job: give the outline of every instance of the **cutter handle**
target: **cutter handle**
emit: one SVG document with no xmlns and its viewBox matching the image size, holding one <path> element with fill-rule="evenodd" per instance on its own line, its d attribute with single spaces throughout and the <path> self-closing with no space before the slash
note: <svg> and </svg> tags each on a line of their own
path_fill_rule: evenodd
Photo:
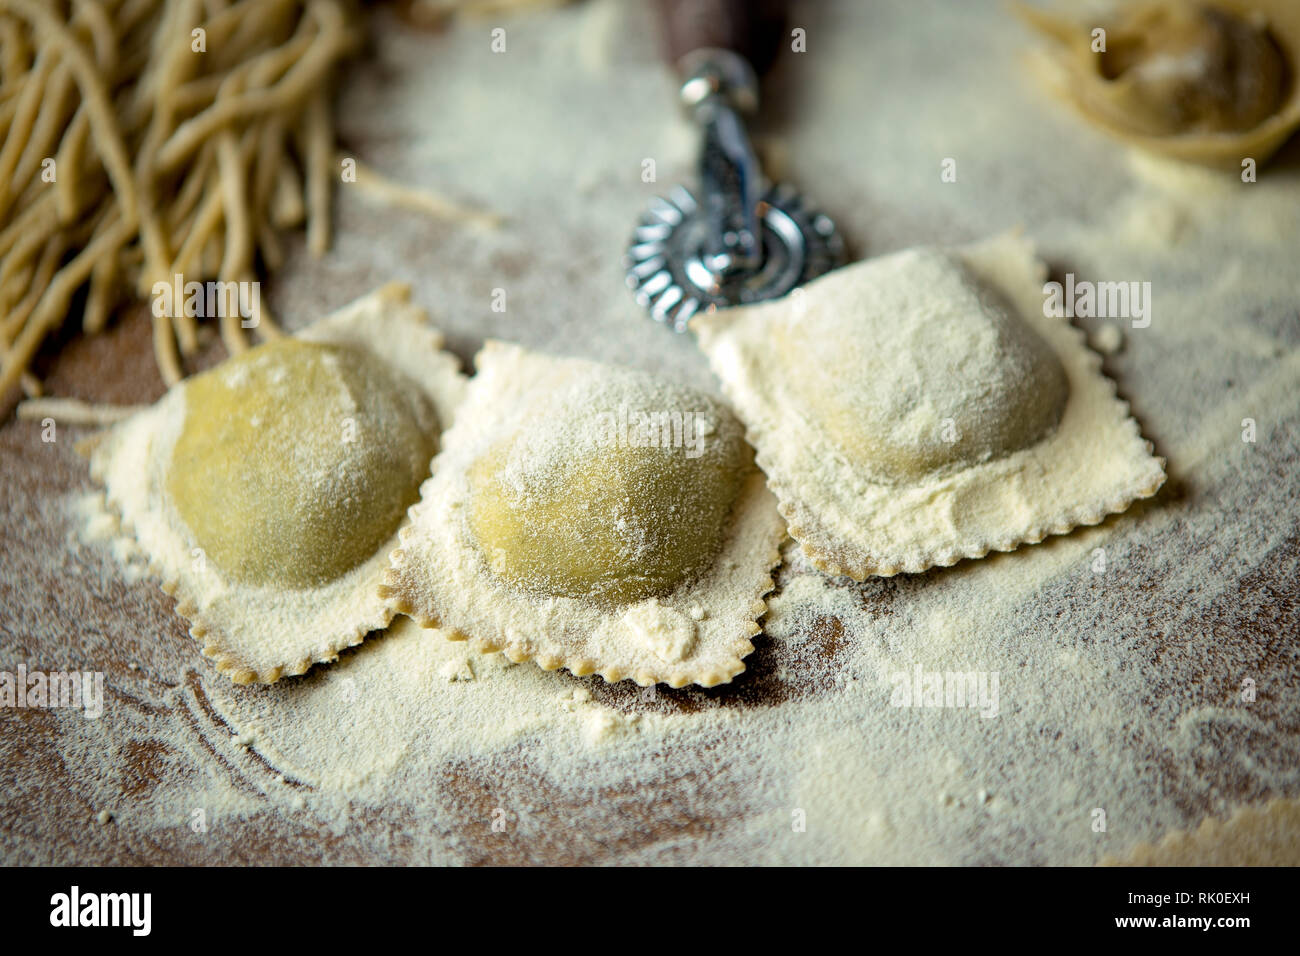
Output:
<svg viewBox="0 0 1300 956">
<path fill-rule="evenodd" d="M 658 0 L 665 50 L 670 62 L 677 64 L 690 52 L 703 48 L 718 48 L 732 51 L 744 57 L 760 76 L 772 65 L 783 39 L 788 0 Z"/>
</svg>

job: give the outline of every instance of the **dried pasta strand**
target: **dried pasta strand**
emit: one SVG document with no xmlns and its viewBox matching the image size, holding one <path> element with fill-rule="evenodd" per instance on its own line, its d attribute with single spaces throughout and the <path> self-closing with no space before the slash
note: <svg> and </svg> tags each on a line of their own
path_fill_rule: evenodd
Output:
<svg viewBox="0 0 1300 956">
<path fill-rule="evenodd" d="M 44 337 L 64 320 L 68 304 L 73 293 L 89 275 L 99 257 L 114 254 L 134 233 L 134 225 L 127 220 L 119 218 L 113 227 L 92 240 L 73 260 L 63 267 L 50 284 L 38 307 L 28 319 L 5 359 L 0 374 L 0 394 L 6 393 L 21 378 Z"/>
<path fill-rule="evenodd" d="M 113 40 L 115 31 L 109 15 L 99 0 L 74 0 L 74 23 L 85 23 L 85 32 L 94 48 L 95 60 L 102 71 L 111 75 L 117 64 L 117 51 Z"/>
<path fill-rule="evenodd" d="M 233 132 L 226 128 L 217 135 L 217 153 L 222 195 L 224 204 L 226 228 L 224 256 L 220 273 L 225 276 L 246 276 L 252 269 L 251 227 L 245 185 L 245 168 L 240 155 L 239 145 Z"/>
<path fill-rule="evenodd" d="M 260 338 L 266 342 L 285 337 L 285 333 L 275 319 L 270 309 L 265 304 L 260 304 L 256 329 Z"/>
<path fill-rule="evenodd" d="M 284 253 L 275 229 L 263 218 L 259 216 L 257 226 L 257 246 L 266 265 L 272 271 L 276 271 L 282 266 L 284 259 Z"/>
<path fill-rule="evenodd" d="M 156 362 L 165 383 L 170 387 L 180 382 L 184 376 L 180 364 L 171 321 L 169 317 L 155 314 L 152 319 L 153 323 L 153 340 Z"/>
<path fill-rule="evenodd" d="M 464 223 L 486 228 L 497 228 L 503 219 L 499 214 L 475 209 L 463 205 L 429 190 L 410 187 L 396 183 L 354 158 L 356 185 L 373 198 L 383 203 L 421 212 L 440 220 Z"/>
<path fill-rule="evenodd" d="M 196 215 L 194 224 L 177 253 L 171 268 L 173 274 L 186 274 L 200 263 L 206 246 L 220 223 L 223 211 L 223 194 L 217 184 L 210 182 L 207 186 L 207 192 Z"/>
<path fill-rule="evenodd" d="M 330 227 L 330 163 L 333 141 L 327 104 L 323 93 L 318 93 L 310 101 L 305 119 L 303 133 L 304 151 L 306 155 L 308 210 L 307 243 L 309 251 L 316 257 L 323 256 L 328 247 Z"/>
<path fill-rule="evenodd" d="M 34 173 L 38 174 L 43 160 L 50 155 L 52 145 L 57 142 L 62 129 L 66 125 L 64 104 L 73 84 L 71 72 L 65 64 L 60 63 L 51 72 L 36 120 L 32 126 L 15 168 L 11 175 L 14 182 L 29 182 Z"/>
<path fill-rule="evenodd" d="M 66 247 L 66 241 L 56 236 L 47 243 L 38 260 L 29 283 L 30 287 L 28 292 L 4 318 L 5 333 L 7 337 L 12 337 L 14 329 L 20 328 L 35 308 L 41 296 L 49 285 L 54 275 Z"/>
<path fill-rule="evenodd" d="M 140 224 L 141 243 L 145 254 L 145 266 L 141 278 L 141 293 L 146 294 L 157 281 L 166 281 L 166 268 L 171 259 L 170 241 L 158 209 L 158 184 L 155 172 L 155 155 L 172 127 L 173 109 L 171 105 L 171 92 L 180 81 L 183 46 L 165 42 L 169 36 L 183 31 L 184 25 L 195 21 L 199 7 L 198 0 L 177 0 L 167 7 L 167 16 L 156 38 L 158 53 L 152 75 L 145 80 L 145 87 L 152 83 L 155 89 L 156 106 L 137 154 L 135 170 L 139 184 Z"/>
<path fill-rule="evenodd" d="M 121 421 L 140 411 L 145 406 L 97 404 L 64 397 L 46 397 L 25 400 L 17 405 L 17 416 L 20 420 L 39 421 L 50 418 L 67 425 L 100 427 Z"/>
<path fill-rule="evenodd" d="M 80 207 L 79 173 L 82 155 L 90 128 L 89 114 L 84 105 L 79 107 L 70 124 L 55 159 L 56 179 L 54 196 L 57 204 L 58 219 L 62 223 L 72 222 L 77 217 Z"/>
<path fill-rule="evenodd" d="M 0 55 L 3 55 L 3 73 L 6 85 L 26 72 L 28 65 L 27 56 L 31 49 L 17 22 L 13 20 L 2 20 L 0 24 Z"/>
<path fill-rule="evenodd" d="M 51 235 L 56 231 L 53 227 L 48 229 L 33 230 L 18 239 L 0 267 L 0 285 L 6 285 L 15 276 L 22 273 L 18 272 L 44 247 Z"/>
<path fill-rule="evenodd" d="M 33 230 L 46 231 L 52 230 L 57 225 L 58 219 L 54 207 L 56 200 L 55 194 L 50 192 L 33 202 L 0 233 L 0 256 L 6 256 L 19 240 L 27 238 Z"/>
<path fill-rule="evenodd" d="M 112 257 L 105 257 L 97 262 L 92 272 L 90 288 L 83 317 L 83 331 L 93 334 L 102 331 L 107 322 L 117 284 L 117 263 Z"/>
<path fill-rule="evenodd" d="M 191 356 L 198 352 L 198 329 L 196 318 L 190 315 L 183 309 L 179 309 L 172 318 L 176 336 L 182 356 Z"/>
<path fill-rule="evenodd" d="M 213 144 L 209 143 L 202 148 L 195 163 L 187 172 L 183 184 L 176 194 L 168 213 L 169 224 L 174 229 L 186 222 L 193 222 L 192 216 L 204 194 L 207 185 L 211 177 L 215 154 Z"/>
<path fill-rule="evenodd" d="M 238 355 L 248 350 L 249 344 L 241 324 L 241 318 L 238 313 L 227 310 L 220 316 L 220 326 L 221 336 L 228 351 L 231 355 Z"/>
<path fill-rule="evenodd" d="M 20 157 L 20 152 L 27 141 L 37 117 L 50 69 L 49 56 L 40 55 L 33 69 L 34 81 L 24 88 L 16 104 L 15 112 L 3 145 L 0 149 L 0 215 L 5 212 L 14 198 L 10 189 Z"/>
<path fill-rule="evenodd" d="M 303 197 L 303 189 L 301 179 L 295 167 L 289 164 L 283 164 L 277 171 L 275 184 L 270 201 L 271 222 L 275 227 L 283 229 L 292 228 L 301 224 L 306 216 L 306 208 Z"/>
</svg>

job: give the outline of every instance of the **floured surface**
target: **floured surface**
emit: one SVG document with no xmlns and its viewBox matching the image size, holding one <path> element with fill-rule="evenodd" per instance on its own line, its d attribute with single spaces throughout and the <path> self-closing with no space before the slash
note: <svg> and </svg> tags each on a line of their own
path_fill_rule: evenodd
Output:
<svg viewBox="0 0 1300 956">
<path fill-rule="evenodd" d="M 1124 329 L 1123 348 L 1103 365 L 1169 465 L 1170 481 L 1155 498 L 1092 529 L 949 569 L 855 585 L 823 579 L 794 554 L 746 672 L 723 689 L 645 692 L 523 665 L 476 667 L 463 646 L 407 627 L 345 652 L 336 665 L 269 688 L 234 688 L 202 660 L 166 598 L 148 582 L 129 582 L 102 543 L 80 543 L 75 501 L 92 488 L 66 429 L 44 444 L 39 421 L 0 428 L 0 462 L 11 494 L 0 522 L 0 664 L 105 670 L 105 714 L 97 720 L 36 709 L 0 712 L 0 853 L 7 862 L 672 862 L 807 861 L 1092 863 L 1276 796 L 1300 797 L 1296 635 L 1300 630 L 1300 518 L 1296 517 L 1300 363 L 1293 251 L 1300 242 L 1300 151 L 1292 144 L 1254 185 L 1131 157 L 1027 85 L 1017 58 L 1036 41 L 992 4 L 922 2 L 801 6 L 810 51 L 782 67 L 787 97 L 772 101 L 766 142 L 785 147 L 786 172 L 837 219 L 862 257 L 927 243 L 958 244 L 1023 224 L 1059 278 L 1153 281 L 1152 326 Z M 494 58 L 473 24 L 441 38 L 383 33 L 379 65 L 349 83 L 341 120 L 359 155 L 400 179 L 505 211 L 509 224 L 489 238 L 376 209 L 342 189 L 339 246 L 321 265 L 301 254 L 266 295 L 289 325 L 404 276 L 465 360 L 490 336 L 647 369 L 701 387 L 711 378 L 690 337 L 671 338 L 641 315 L 621 284 L 620 251 L 649 194 L 692 175 L 691 141 L 638 5 L 595 3 L 507 23 L 511 53 Z M 157 399 L 147 321 L 133 318 L 103 341 L 74 341 L 47 381 L 54 393 L 124 403 Z M 894 674 L 922 670 L 999 672 L 999 712 L 890 707 Z M 641 183 L 643 158 L 657 158 L 659 184 Z M 940 182 L 942 158 L 957 160 L 957 183 Z M 490 310 L 495 287 L 508 290 L 508 311 Z M 1075 320 L 1090 336 L 1112 319 Z M 207 831 L 190 829 L 197 808 L 207 808 Z M 1256 422 L 1255 442 L 1242 442 L 1245 418 Z M 1106 831 L 1093 830 L 1093 810 L 1106 810 Z M 1242 701 L 1244 678 L 1255 681 L 1256 700 Z"/>
<path fill-rule="evenodd" d="M 1047 271 L 1024 240 L 1003 236 L 949 251 L 910 249 L 839 270 L 780 301 L 697 317 L 691 326 L 743 420 L 795 537 L 818 568 L 856 579 L 947 566 L 1098 522 L 1155 493 L 1165 474 L 1077 329 L 1042 312 L 1042 290 Z"/>
</svg>

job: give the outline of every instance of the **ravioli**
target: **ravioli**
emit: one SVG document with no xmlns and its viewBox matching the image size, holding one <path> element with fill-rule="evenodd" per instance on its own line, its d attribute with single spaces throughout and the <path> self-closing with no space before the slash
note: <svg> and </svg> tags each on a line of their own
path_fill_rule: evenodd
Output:
<svg viewBox="0 0 1300 956">
<path fill-rule="evenodd" d="M 716 398 L 636 372 L 582 360 L 554 358 L 491 341 L 480 352 L 464 404 L 426 483 L 381 591 L 393 609 L 486 651 L 503 650 L 513 661 L 534 660 L 545 669 L 567 668 L 579 676 L 597 672 L 608 681 L 712 685 L 728 681 L 744 669 L 786 529 L 734 415 Z"/>
<path fill-rule="evenodd" d="M 1291 0 L 1145 0 L 1093 21 L 1019 5 L 1020 15 L 1054 42 L 1051 51 L 1037 61 L 1049 85 L 1071 102 L 1088 121 L 1139 148 L 1203 165 L 1238 170 L 1245 158 L 1262 164 L 1300 124 L 1300 90 L 1297 86 L 1297 69 L 1300 62 L 1300 7 Z M 1104 30 L 1105 48 L 1101 48 L 1096 29 Z"/>
<path fill-rule="evenodd" d="M 631 602 L 667 592 L 703 567 L 716 552 L 741 479 L 747 467 L 738 426 L 728 435 L 723 449 L 707 463 L 691 460 L 675 448 L 614 446 L 602 453 L 569 438 L 575 420 L 594 433 L 598 410 L 580 406 L 569 411 L 574 418 L 540 424 L 537 435 L 511 435 L 470 467 L 470 530 L 495 572 L 515 586 L 551 595 Z"/>
<path fill-rule="evenodd" d="M 237 683 L 268 682 L 304 671 L 387 624 L 392 615 L 375 593 L 409 506 L 413 505 L 465 383 L 422 310 L 410 304 L 407 287 L 392 284 L 287 337 L 263 344 L 177 386 L 155 404 L 109 430 L 92 445 L 91 470 L 126 532 L 134 536 L 206 654 Z"/>
<path fill-rule="evenodd" d="M 1047 273 L 1026 240 L 1008 236 L 952 251 L 911 249 L 837 270 L 785 299 L 698 316 L 691 325 L 741 419 L 794 536 L 816 567 L 855 578 L 919 571 L 1041 540 L 1123 510 L 1164 483 L 1163 469 L 1078 331 L 1062 318 L 1044 317 L 1042 287 Z"/>
<path fill-rule="evenodd" d="M 838 312 L 857 315 L 870 326 L 845 335 L 814 335 L 804 321 L 773 325 L 774 351 L 785 356 L 800 355 L 812 368 L 841 369 L 854 380 L 848 389 L 814 374 L 793 375 L 786 385 L 800 408 L 810 409 L 809 419 L 855 470 L 883 484 L 897 485 L 1007 455 L 1037 442 L 1057 427 L 1068 395 L 1068 380 L 1060 361 L 1042 336 L 1015 316 L 994 290 L 979 285 L 949 256 L 935 249 L 908 250 L 875 272 L 894 274 L 898 281 L 869 287 L 842 283 Z"/>
<path fill-rule="evenodd" d="M 259 586 L 320 587 L 363 563 L 396 529 L 414 501 L 436 447 L 437 418 L 430 401 L 415 384 L 364 347 L 284 339 L 262 345 L 187 383 L 185 417 L 167 468 L 166 489 L 178 513 L 204 551 L 233 581 Z"/>
</svg>

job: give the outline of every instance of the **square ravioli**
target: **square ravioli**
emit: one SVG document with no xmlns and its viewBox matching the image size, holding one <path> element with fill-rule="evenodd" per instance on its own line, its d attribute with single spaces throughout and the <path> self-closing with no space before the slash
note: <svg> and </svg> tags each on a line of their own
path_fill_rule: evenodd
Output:
<svg viewBox="0 0 1300 956">
<path fill-rule="evenodd" d="M 398 533 L 464 390 L 464 378 L 423 311 L 409 302 L 409 288 L 394 283 L 289 336 L 260 345 L 176 386 L 157 402 L 90 441 L 90 470 L 127 535 L 133 536 L 206 655 L 236 683 L 269 682 L 305 671 L 388 624 L 393 616 L 376 592 Z"/>
<path fill-rule="evenodd" d="M 534 660 L 545 669 L 567 668 L 577 676 L 598 672 L 605 680 L 711 686 L 729 681 L 744 669 L 786 529 L 735 417 L 719 399 L 639 372 L 582 360 L 551 357 L 499 342 L 488 342 L 476 358 L 476 375 L 434 465 L 381 590 L 395 609 L 485 651 L 502 651 L 514 661 Z"/>
<path fill-rule="evenodd" d="M 1048 89 L 1075 108 L 1085 121 L 1133 146 L 1178 160 L 1240 173 L 1245 157 L 1263 165 L 1300 126 L 1300 90 L 1292 76 L 1300 46 L 1300 5 L 1293 0 L 1215 0 L 1211 3 L 1189 3 L 1184 0 L 1134 0 L 1101 14 L 1095 9 L 1076 10 L 1057 3 L 1046 8 L 1017 3 L 1014 10 L 1049 41 L 1031 60 L 1035 72 Z M 1109 37 L 1110 51 L 1095 49 L 1097 30 Z"/>
<path fill-rule="evenodd" d="M 1135 500 L 1153 495 L 1165 479 L 1163 468 L 1079 330 L 1064 319 L 1044 315 L 1045 267 L 1024 238 L 1004 236 L 954 250 L 913 248 L 836 270 L 781 300 L 697 316 L 691 325 L 742 421 L 794 537 L 819 569 L 856 578 L 914 572 L 1016 548 L 1123 511 Z"/>
</svg>

